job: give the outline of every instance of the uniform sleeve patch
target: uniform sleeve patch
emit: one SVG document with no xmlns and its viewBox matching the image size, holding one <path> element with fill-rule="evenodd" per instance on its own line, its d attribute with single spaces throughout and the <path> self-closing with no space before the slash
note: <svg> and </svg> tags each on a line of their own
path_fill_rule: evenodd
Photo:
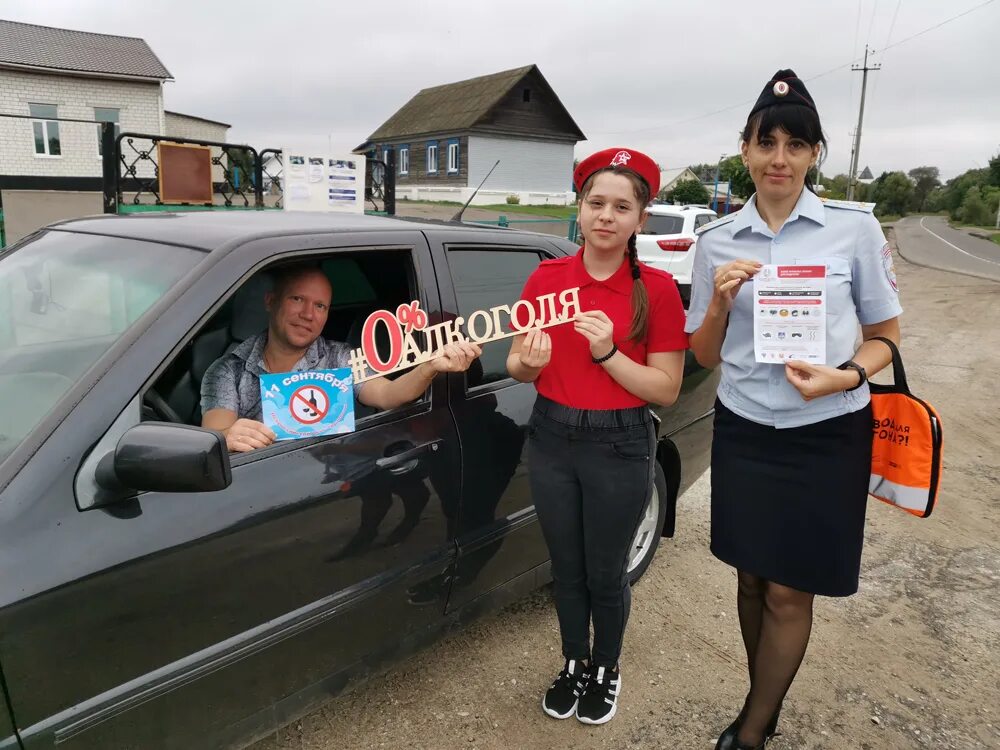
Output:
<svg viewBox="0 0 1000 750">
<path fill-rule="evenodd" d="M 888 281 L 893 290 L 898 293 L 898 288 L 891 248 L 887 241 L 883 246 L 881 251 L 883 267 Z"/>
</svg>

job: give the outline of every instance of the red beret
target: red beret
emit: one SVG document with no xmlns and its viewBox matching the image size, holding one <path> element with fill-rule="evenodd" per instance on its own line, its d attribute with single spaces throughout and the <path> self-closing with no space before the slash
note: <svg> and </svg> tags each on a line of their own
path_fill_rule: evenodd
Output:
<svg viewBox="0 0 1000 750">
<path fill-rule="evenodd" d="M 654 200 L 660 189 L 660 170 L 655 161 L 648 156 L 636 150 L 621 148 L 610 148 L 593 154 L 580 162 L 574 171 L 574 185 L 578 194 L 581 190 L 583 185 L 590 176 L 599 170 L 611 166 L 626 168 L 636 173 L 646 182 L 650 189 L 650 200 Z"/>
</svg>

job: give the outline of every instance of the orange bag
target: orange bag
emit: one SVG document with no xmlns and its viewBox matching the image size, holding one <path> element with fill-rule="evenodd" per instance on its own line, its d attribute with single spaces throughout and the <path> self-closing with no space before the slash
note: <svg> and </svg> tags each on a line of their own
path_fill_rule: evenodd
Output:
<svg viewBox="0 0 1000 750">
<path fill-rule="evenodd" d="M 943 437 L 940 417 L 931 405 L 914 396 L 909 389 L 900 354 L 895 344 L 884 337 L 874 337 L 891 348 L 895 384 L 890 385 L 870 384 L 873 419 L 873 441 L 872 464 L 869 492 L 872 496 L 922 518 L 930 516 L 936 502 L 941 472 Z"/>
</svg>

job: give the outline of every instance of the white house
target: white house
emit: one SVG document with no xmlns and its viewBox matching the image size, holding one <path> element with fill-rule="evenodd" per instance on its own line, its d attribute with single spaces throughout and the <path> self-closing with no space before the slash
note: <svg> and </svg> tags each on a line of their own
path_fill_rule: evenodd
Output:
<svg viewBox="0 0 1000 750">
<path fill-rule="evenodd" d="M 421 90 L 356 148 L 354 152 L 383 160 L 388 150 L 395 153 L 397 199 L 466 201 L 498 160 L 499 164 L 477 195 L 474 204 L 504 203 L 508 196 L 516 195 L 522 204 L 569 204 L 575 201 L 572 185 L 574 145 L 585 137 L 536 65 L 529 66 Z"/>
<path fill-rule="evenodd" d="M 117 132 L 133 132 L 223 141 L 229 125 L 164 111 L 163 86 L 173 77 L 143 39 L 85 32 L 0 20 L 0 200 L 8 243 L 54 220 L 102 212 L 102 165 L 98 122 L 114 122 Z M 142 165 L 140 175 L 152 176 L 152 165 Z"/>
</svg>

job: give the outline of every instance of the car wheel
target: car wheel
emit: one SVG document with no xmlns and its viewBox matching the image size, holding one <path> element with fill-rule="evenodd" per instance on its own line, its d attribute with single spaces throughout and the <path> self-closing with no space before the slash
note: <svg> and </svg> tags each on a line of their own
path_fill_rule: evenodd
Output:
<svg viewBox="0 0 1000 750">
<path fill-rule="evenodd" d="M 664 473 L 661 465 L 656 461 L 655 468 L 654 484 L 650 499 L 630 548 L 627 572 L 631 583 L 637 582 L 646 571 L 652 560 L 660 541 L 667 505 L 667 493 Z"/>
</svg>

